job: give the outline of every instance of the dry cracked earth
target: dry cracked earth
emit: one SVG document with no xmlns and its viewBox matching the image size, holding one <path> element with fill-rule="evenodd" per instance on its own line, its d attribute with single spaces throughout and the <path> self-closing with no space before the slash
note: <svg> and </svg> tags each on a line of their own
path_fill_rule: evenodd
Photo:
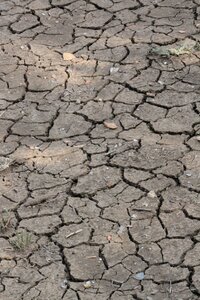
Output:
<svg viewBox="0 0 200 300">
<path fill-rule="evenodd" d="M 200 298 L 200 49 L 200 0 L 0 0 L 0 214 L 0 300 L 155 300 L 194 300 Z M 180 46 L 182 42 L 189 46 Z"/>
</svg>

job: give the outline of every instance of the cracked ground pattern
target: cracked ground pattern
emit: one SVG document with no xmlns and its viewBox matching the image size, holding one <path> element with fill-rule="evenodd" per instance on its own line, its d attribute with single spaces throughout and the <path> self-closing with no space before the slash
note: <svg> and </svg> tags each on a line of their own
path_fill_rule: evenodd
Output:
<svg viewBox="0 0 200 300">
<path fill-rule="evenodd" d="M 193 52 L 167 56 L 153 53 L 152 49 L 175 48 L 181 41 L 200 42 L 200 0 L 0 0 L 0 198 L 1 204 L 0 227 L 0 300 L 166 300 L 194 300 L 200 298 L 200 62 L 200 52 L 197 46 Z"/>
</svg>

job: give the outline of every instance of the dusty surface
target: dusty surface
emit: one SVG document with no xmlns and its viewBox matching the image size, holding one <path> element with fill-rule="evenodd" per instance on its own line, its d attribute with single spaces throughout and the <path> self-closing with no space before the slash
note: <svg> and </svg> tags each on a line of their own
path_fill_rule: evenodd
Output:
<svg viewBox="0 0 200 300">
<path fill-rule="evenodd" d="M 0 300 L 7 300 L 160 300 L 194 300 L 200 298 L 200 83 L 199 45 L 200 35 L 200 0 L 0 0 L 0 203 L 1 208 L 0 223 Z M 187 43 L 188 47 L 180 47 L 179 42 Z"/>
</svg>

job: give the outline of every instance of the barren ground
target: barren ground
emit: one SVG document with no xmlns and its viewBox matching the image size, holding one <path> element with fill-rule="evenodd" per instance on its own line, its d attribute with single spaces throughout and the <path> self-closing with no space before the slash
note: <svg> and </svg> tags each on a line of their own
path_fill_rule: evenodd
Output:
<svg viewBox="0 0 200 300">
<path fill-rule="evenodd" d="M 200 63 L 200 0 L 0 0 L 0 230 L 0 300 L 11 300 L 194 300 L 200 298 Z"/>
</svg>

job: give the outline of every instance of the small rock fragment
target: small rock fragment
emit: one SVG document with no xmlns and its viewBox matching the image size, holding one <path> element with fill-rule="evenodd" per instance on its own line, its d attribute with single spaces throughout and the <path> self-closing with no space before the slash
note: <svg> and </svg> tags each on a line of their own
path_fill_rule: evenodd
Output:
<svg viewBox="0 0 200 300">
<path fill-rule="evenodd" d="M 150 91 L 145 94 L 150 97 L 155 97 L 156 95 L 156 93 L 154 92 L 150 92 Z"/>
<path fill-rule="evenodd" d="M 186 171 L 185 174 L 187 177 L 191 177 L 192 175 L 193 174 L 189 171 Z"/>
<path fill-rule="evenodd" d="M 83 285 L 85 289 L 88 289 L 92 287 L 92 282 L 90 281 L 86 281 Z"/>
<path fill-rule="evenodd" d="M 135 279 L 140 281 L 144 279 L 145 275 L 144 276 L 144 272 L 140 272 L 138 273 L 133 276 L 134 278 Z"/>
<path fill-rule="evenodd" d="M 64 52 L 63 55 L 63 59 L 66 61 L 75 59 L 76 57 L 71 53 Z"/>
<path fill-rule="evenodd" d="M 151 198 L 156 198 L 158 196 L 156 194 L 153 190 L 151 191 L 146 195 Z"/>
<path fill-rule="evenodd" d="M 118 230 L 117 234 L 122 234 L 126 229 L 124 225 L 121 225 Z"/>
<path fill-rule="evenodd" d="M 61 284 L 61 288 L 65 289 L 69 286 L 68 281 L 66 278 Z"/>
<path fill-rule="evenodd" d="M 117 73 L 119 70 L 119 68 L 115 67 L 111 67 L 110 70 L 110 74 Z"/>
<path fill-rule="evenodd" d="M 113 122 L 104 121 L 104 126 L 107 128 L 112 129 L 114 129 L 112 130 L 117 129 L 118 126 Z"/>
<path fill-rule="evenodd" d="M 107 240 L 110 242 L 112 240 L 112 236 L 110 235 L 108 235 Z"/>
</svg>

